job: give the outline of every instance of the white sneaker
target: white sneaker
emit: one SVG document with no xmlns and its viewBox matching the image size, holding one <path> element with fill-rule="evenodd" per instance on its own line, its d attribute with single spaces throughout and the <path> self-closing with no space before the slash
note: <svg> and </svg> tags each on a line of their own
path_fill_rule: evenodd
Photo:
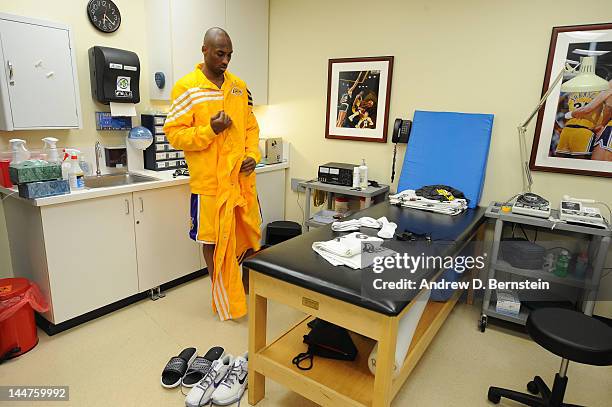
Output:
<svg viewBox="0 0 612 407">
<path fill-rule="evenodd" d="M 233 364 L 219 385 L 214 391 L 212 395 L 212 400 L 215 405 L 226 406 L 238 402 L 241 398 L 248 384 L 247 380 L 248 376 L 248 351 L 244 355 L 236 357 Z"/>
<path fill-rule="evenodd" d="M 210 402 L 212 395 L 215 390 L 233 367 L 234 359 L 232 355 L 227 354 L 220 359 L 214 361 L 210 369 L 201 381 L 190 390 L 185 400 L 185 405 L 188 407 L 198 407 L 206 405 Z"/>
</svg>

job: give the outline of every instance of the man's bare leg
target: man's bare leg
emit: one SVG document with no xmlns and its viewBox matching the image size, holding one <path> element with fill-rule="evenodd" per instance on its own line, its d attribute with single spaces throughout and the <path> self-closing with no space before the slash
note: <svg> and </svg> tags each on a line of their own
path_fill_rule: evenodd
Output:
<svg viewBox="0 0 612 407">
<path fill-rule="evenodd" d="M 211 278 L 211 284 L 213 280 L 214 282 L 214 255 L 215 245 L 213 244 L 203 244 L 203 254 L 208 270 L 209 275 Z"/>
</svg>

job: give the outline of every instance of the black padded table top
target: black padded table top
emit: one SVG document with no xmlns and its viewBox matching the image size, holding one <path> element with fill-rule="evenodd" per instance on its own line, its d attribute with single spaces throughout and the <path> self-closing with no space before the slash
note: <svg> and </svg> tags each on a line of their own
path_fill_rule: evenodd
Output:
<svg viewBox="0 0 612 407">
<path fill-rule="evenodd" d="M 397 301 L 371 298 L 362 296 L 362 274 L 369 269 L 354 270 L 346 266 L 333 266 L 312 250 L 312 242 L 331 240 L 348 232 L 335 232 L 328 225 L 310 231 L 300 236 L 265 249 L 245 261 L 244 266 L 266 275 L 327 295 L 333 298 L 348 302 L 387 315 L 397 316 L 409 302 L 408 300 Z M 455 242 L 444 246 L 443 253 L 436 253 L 444 256 L 455 254 L 459 246 L 469 238 L 484 221 L 485 208 L 469 209 L 460 215 L 452 216 L 399 207 L 390 204 L 386 201 L 359 212 L 348 219 L 358 218 L 368 216 L 377 219 L 385 215 L 390 222 L 395 222 L 398 226 L 396 232 L 407 230 L 418 233 L 429 233 L 434 241 L 440 240 Z M 413 247 L 410 243 L 386 238 L 384 246 L 401 253 L 409 253 Z M 431 271 L 432 276 L 436 271 Z"/>
</svg>

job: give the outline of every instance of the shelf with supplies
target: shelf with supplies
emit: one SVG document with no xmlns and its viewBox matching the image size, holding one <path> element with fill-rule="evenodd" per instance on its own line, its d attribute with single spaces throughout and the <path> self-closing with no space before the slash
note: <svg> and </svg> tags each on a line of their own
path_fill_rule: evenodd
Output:
<svg viewBox="0 0 612 407">
<path fill-rule="evenodd" d="M 529 314 L 529 310 L 525 307 L 522 307 L 518 315 L 512 315 L 496 311 L 494 300 L 490 300 L 488 306 L 482 308 L 486 308 L 486 315 L 502 320 L 509 322 L 515 323 L 525 326 Z"/>
<path fill-rule="evenodd" d="M 514 267 L 507 262 L 502 260 L 498 260 L 494 267 L 498 271 L 504 272 L 529 278 L 540 279 L 553 283 L 575 287 L 586 288 L 593 288 L 594 284 L 589 284 L 585 278 L 579 278 L 569 273 L 567 277 L 560 277 L 552 273 L 539 269 L 540 270 L 532 269 L 526 269 Z M 589 276 L 589 273 L 585 274 Z"/>
<path fill-rule="evenodd" d="M 152 132 L 155 141 L 143 152 L 144 156 L 144 165 L 145 169 L 156 171 L 172 170 L 179 168 L 186 168 L 185 153 L 181 150 L 175 150 L 169 143 L 166 136 L 163 131 L 163 126 L 166 118 L 166 114 L 145 114 L 141 115 L 141 124 Z"/>
<path fill-rule="evenodd" d="M 588 315 L 592 315 L 596 300 L 604 266 L 610 246 L 612 235 L 612 230 L 609 225 L 604 228 L 568 223 L 559 220 L 559 210 L 550 210 L 550 218 L 544 218 L 514 213 L 502 210 L 503 203 L 493 202 L 488 207 L 484 216 L 495 221 L 495 228 L 489 261 L 487 280 L 495 279 L 498 272 L 521 276 L 527 279 L 540 279 L 551 284 L 555 284 L 579 290 L 574 291 L 576 302 L 581 304 L 582 312 Z M 537 245 L 525 240 L 526 246 L 505 246 L 501 248 L 502 240 L 509 242 L 514 239 L 506 240 L 502 239 L 503 228 L 508 225 L 529 226 L 547 233 L 569 237 L 573 239 L 588 239 L 588 247 L 585 252 L 588 256 L 588 262 L 583 263 L 582 273 L 573 272 L 569 265 L 569 258 L 566 266 L 568 270 L 567 275 L 563 277 L 548 271 L 546 265 L 542 268 L 521 268 L 511 261 L 509 257 L 502 260 L 502 253 L 506 254 L 505 250 L 515 250 L 515 261 L 528 262 L 535 259 L 541 251 L 550 253 L 551 249 L 547 249 L 540 246 L 537 251 L 533 251 Z M 495 290 L 485 287 L 482 310 L 479 322 L 480 331 L 484 332 L 490 317 L 525 325 L 530 309 L 523 303 L 520 307 L 520 311 L 518 315 L 502 313 L 496 310 L 496 300 L 492 298 Z M 520 300 L 522 296 L 518 295 L 515 301 Z"/>
<path fill-rule="evenodd" d="M 313 190 L 319 190 L 327 193 L 327 209 L 332 209 L 333 198 L 333 194 L 364 198 L 364 208 L 371 206 L 372 202 L 378 200 L 380 201 L 388 199 L 389 190 L 389 186 L 380 184 L 378 187 L 370 186 L 364 189 L 348 187 L 348 186 L 329 184 L 314 180 L 299 182 L 298 186 L 305 189 L 305 202 L 304 217 L 305 221 L 303 226 L 307 228 L 324 226 L 326 223 L 319 222 L 311 218 L 311 198 Z"/>
</svg>

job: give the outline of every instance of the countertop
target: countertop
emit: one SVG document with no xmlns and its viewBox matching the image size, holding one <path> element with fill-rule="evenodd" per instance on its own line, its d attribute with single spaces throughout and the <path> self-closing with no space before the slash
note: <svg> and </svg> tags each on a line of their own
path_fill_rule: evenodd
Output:
<svg viewBox="0 0 612 407">
<path fill-rule="evenodd" d="M 74 191 L 69 194 L 36 199 L 25 199 L 18 196 L 16 186 L 11 189 L 0 186 L 0 194 L 7 195 L 4 199 L 12 198 L 21 200 L 34 206 L 44 206 L 89 199 L 146 190 L 180 185 L 189 183 L 189 177 L 183 176 L 173 177 L 174 171 L 131 170 L 130 173 L 152 177 L 158 179 L 153 181 L 110 187 L 84 189 L 80 191 Z M 285 169 L 289 167 L 288 161 L 283 163 L 267 165 L 255 169 L 256 174 Z"/>
</svg>

